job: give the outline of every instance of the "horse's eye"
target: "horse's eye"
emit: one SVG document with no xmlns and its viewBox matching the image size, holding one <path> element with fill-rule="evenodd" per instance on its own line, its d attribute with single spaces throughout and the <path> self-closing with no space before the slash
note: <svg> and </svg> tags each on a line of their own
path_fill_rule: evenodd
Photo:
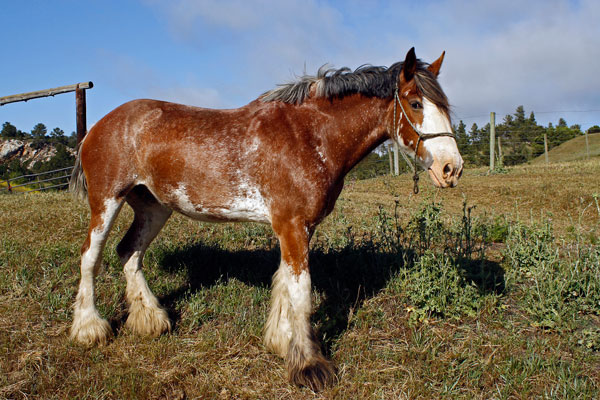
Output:
<svg viewBox="0 0 600 400">
<path fill-rule="evenodd" d="M 413 101 L 412 103 L 411 101 L 411 107 L 415 110 L 419 110 L 423 108 L 423 106 L 421 102 L 417 101 Z"/>
</svg>

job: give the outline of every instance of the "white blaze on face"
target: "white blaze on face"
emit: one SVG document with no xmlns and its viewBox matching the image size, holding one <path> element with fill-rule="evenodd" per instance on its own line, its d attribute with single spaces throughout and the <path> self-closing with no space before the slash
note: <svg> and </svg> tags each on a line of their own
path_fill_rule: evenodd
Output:
<svg viewBox="0 0 600 400">
<path fill-rule="evenodd" d="M 429 138 L 422 141 L 423 145 L 426 150 L 426 154 L 424 159 L 420 160 L 427 170 L 433 163 L 433 157 L 440 159 L 450 159 L 454 160 L 456 165 L 462 165 L 462 161 L 454 138 L 446 136 Z M 423 123 L 417 126 L 421 132 L 427 134 L 453 132 L 450 121 L 446 114 L 440 111 L 438 107 L 426 98 L 423 98 Z"/>
</svg>

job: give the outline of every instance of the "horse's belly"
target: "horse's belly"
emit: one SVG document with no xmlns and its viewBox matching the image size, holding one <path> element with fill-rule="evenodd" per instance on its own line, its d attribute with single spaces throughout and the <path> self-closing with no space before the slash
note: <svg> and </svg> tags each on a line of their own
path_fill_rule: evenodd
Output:
<svg viewBox="0 0 600 400">
<path fill-rule="evenodd" d="M 179 187 L 172 192 L 168 200 L 166 205 L 183 214 L 191 218 L 202 221 L 211 222 L 251 222 L 270 223 L 271 221 L 269 210 L 263 198 L 257 190 L 247 188 L 238 195 L 232 197 L 218 202 L 213 200 L 208 203 L 196 200 L 190 197 L 184 187 Z"/>
</svg>

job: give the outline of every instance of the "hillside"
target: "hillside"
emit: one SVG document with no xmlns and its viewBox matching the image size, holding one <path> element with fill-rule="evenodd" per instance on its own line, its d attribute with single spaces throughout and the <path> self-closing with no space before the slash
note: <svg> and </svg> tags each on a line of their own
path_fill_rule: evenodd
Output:
<svg viewBox="0 0 600 400">
<path fill-rule="evenodd" d="M 30 170 L 36 167 L 36 164 L 50 161 L 57 153 L 57 148 L 55 144 L 51 143 L 45 143 L 38 145 L 33 140 L 27 140 L 9 139 L 7 140 L 0 140 L 0 164 L 7 164 L 15 160 L 19 160 L 24 167 Z M 72 156 L 76 153 L 72 148 L 66 147 L 67 152 Z"/>
<path fill-rule="evenodd" d="M 559 145 L 548 152 L 548 158 L 551 163 L 575 161 L 576 160 L 583 160 L 587 158 L 585 136 L 579 136 Z M 589 157 L 596 157 L 600 156 L 600 133 L 588 134 L 589 148 Z M 542 154 L 531 161 L 531 164 L 540 164 L 545 163 L 545 156 Z"/>
</svg>

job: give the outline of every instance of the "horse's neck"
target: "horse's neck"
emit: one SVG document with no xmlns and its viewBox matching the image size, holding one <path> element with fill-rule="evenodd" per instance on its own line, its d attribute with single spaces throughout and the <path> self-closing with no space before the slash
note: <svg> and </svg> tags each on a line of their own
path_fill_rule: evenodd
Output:
<svg viewBox="0 0 600 400">
<path fill-rule="evenodd" d="M 362 96 L 355 95 L 331 102 L 327 100 L 327 105 L 323 105 L 322 111 L 329 116 L 328 128 L 324 134 L 328 136 L 325 154 L 333 159 L 340 168 L 338 172 L 344 175 L 375 148 L 387 139 L 386 119 L 389 102 L 378 98 L 366 98 Z"/>
</svg>

